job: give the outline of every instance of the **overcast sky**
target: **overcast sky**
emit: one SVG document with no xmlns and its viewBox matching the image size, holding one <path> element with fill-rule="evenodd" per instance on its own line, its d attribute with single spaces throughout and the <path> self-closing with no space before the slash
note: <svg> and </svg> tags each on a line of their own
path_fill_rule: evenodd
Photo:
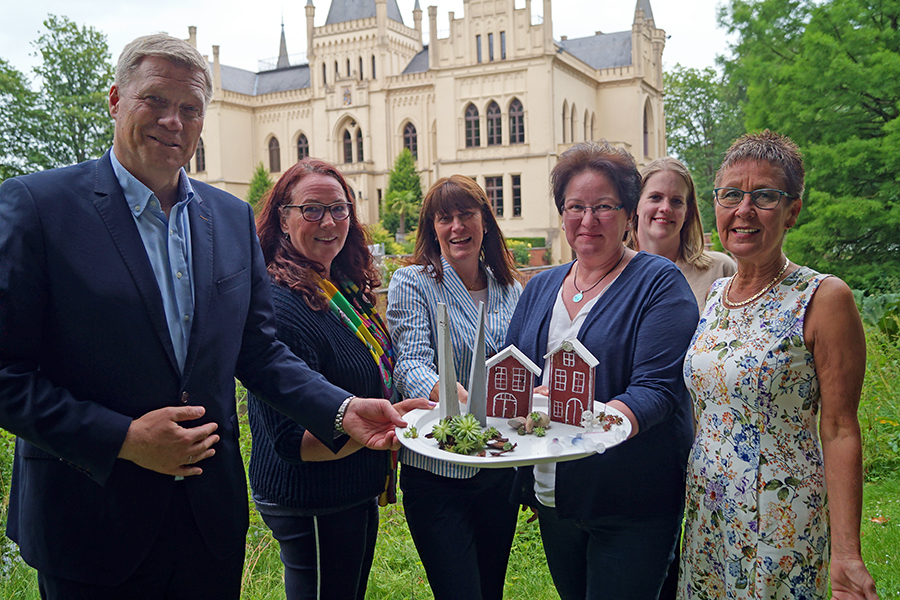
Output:
<svg viewBox="0 0 900 600">
<path fill-rule="evenodd" d="M 113 63 L 126 43 L 141 35 L 162 31 L 184 38 L 188 36 L 188 25 L 198 27 L 198 47 L 201 53 L 212 56 L 212 45 L 220 45 L 220 61 L 226 65 L 257 71 L 257 60 L 277 57 L 281 22 L 283 17 L 289 55 L 300 54 L 306 51 L 305 0 L 116 0 L 105 2 L 94 0 L 4 0 L 3 17 L 0 26 L 0 56 L 31 78 L 36 61 L 32 44 L 40 35 L 47 14 L 65 15 L 80 25 L 90 25 L 106 34 Z M 713 66 L 716 56 L 727 52 L 726 35 L 716 24 L 716 9 L 721 0 L 650 0 L 657 27 L 664 29 L 669 37 L 663 56 L 664 69 L 679 64 L 697 68 Z M 592 35 L 595 31 L 610 32 L 629 30 L 634 17 L 635 0 L 554 0 L 554 40 L 564 35 L 574 38 Z M 428 32 L 427 5 L 437 5 L 439 37 L 446 37 L 449 31 L 448 13 L 453 10 L 458 18 L 464 14 L 463 0 L 419 0 L 423 11 L 423 28 L 427 39 Z M 331 0 L 313 0 L 316 7 L 315 26 L 324 25 Z M 397 0 L 405 24 L 413 27 L 412 12 L 415 0 Z M 542 0 L 532 0 L 532 12 L 542 13 Z M 517 7 L 524 7 L 524 0 L 516 0 Z"/>
</svg>

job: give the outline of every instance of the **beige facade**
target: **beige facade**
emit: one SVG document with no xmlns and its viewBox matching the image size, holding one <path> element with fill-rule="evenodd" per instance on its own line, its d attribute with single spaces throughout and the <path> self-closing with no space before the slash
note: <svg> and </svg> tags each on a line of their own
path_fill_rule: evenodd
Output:
<svg viewBox="0 0 900 600">
<path fill-rule="evenodd" d="M 559 233 L 559 218 L 549 194 L 549 174 L 559 154 L 576 141 L 605 139 L 628 150 L 641 165 L 666 153 L 661 64 L 666 34 L 655 26 L 649 0 L 637 0 L 632 30 L 574 39 L 553 40 L 551 0 L 543 0 L 543 22 L 534 23 L 531 0 L 518 10 L 514 0 L 465 0 L 463 17 L 449 12 L 450 35 L 440 39 L 437 30 L 437 7 L 428 7 L 429 46 L 423 46 L 423 12 L 416 1 L 412 27 L 404 25 L 395 0 L 333 0 L 325 26 L 315 27 L 313 0 L 306 4 L 307 46 L 304 64 L 291 66 L 282 32 L 281 54 L 274 68 L 255 73 L 219 64 L 219 46 L 213 46 L 214 95 L 206 116 L 202 149 L 192 162 L 193 176 L 245 198 L 254 167 L 261 162 L 277 177 L 305 151 L 339 165 L 356 193 L 362 220 L 374 223 L 394 159 L 405 146 L 413 148 L 425 190 L 439 177 L 458 173 L 474 177 L 492 196 L 500 225 L 508 237 L 546 237 L 555 261 L 569 259 L 570 253 Z"/>
</svg>

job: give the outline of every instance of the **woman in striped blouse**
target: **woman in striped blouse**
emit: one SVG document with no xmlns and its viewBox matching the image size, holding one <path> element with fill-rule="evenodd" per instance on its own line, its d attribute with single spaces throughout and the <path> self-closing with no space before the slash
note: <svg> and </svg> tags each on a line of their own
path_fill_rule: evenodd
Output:
<svg viewBox="0 0 900 600">
<path fill-rule="evenodd" d="M 436 304 L 445 303 L 448 309 L 459 400 L 466 402 L 479 302 L 485 302 L 485 344 L 488 357 L 500 351 L 522 287 L 514 278 L 515 268 L 484 191 L 469 177 L 455 175 L 438 180 L 426 195 L 420 215 L 413 265 L 395 271 L 388 292 L 387 319 L 397 358 L 394 374 L 397 387 L 404 397 L 428 397 L 438 401 Z M 402 448 L 400 482 L 406 519 L 436 599 L 493 600 L 502 598 L 506 567 L 517 520 L 517 507 L 508 501 L 514 477 L 513 469 L 482 469 L 459 466 L 420 455 Z"/>
</svg>

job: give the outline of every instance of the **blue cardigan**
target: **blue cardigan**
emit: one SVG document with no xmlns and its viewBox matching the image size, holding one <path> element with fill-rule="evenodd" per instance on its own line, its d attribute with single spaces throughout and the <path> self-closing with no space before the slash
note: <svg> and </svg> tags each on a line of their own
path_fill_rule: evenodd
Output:
<svg viewBox="0 0 900 600">
<path fill-rule="evenodd" d="M 558 463 L 556 474 L 556 507 L 561 518 L 591 518 L 614 515 L 639 517 L 677 515 L 683 510 L 685 465 L 692 439 L 691 403 L 682 376 L 682 362 L 698 320 L 696 301 L 683 275 L 671 261 L 640 251 L 589 312 L 577 338 L 600 360 L 596 371 L 595 400 L 606 402 L 615 398 L 630 407 L 639 423 L 639 433 L 619 446 L 580 460 Z M 514 345 L 543 369 L 552 309 L 571 263 L 536 275 L 526 286 L 509 327 L 506 343 Z M 532 468 L 517 470 L 517 501 L 534 504 Z"/>
</svg>

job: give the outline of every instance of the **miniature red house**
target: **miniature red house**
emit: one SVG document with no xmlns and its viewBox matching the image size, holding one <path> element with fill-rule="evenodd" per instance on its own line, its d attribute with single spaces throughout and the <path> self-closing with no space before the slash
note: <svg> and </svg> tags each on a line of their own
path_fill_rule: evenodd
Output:
<svg viewBox="0 0 900 600">
<path fill-rule="evenodd" d="M 541 369 L 513 345 L 509 345 L 486 362 L 487 376 L 487 416 L 494 417 L 511 418 L 517 416 L 525 417 L 531 412 L 534 383 L 534 377 L 540 375 Z"/>
<path fill-rule="evenodd" d="M 545 367 L 550 369 L 548 381 L 549 395 L 549 413 L 551 421 L 580 426 L 582 414 L 586 410 L 593 410 L 593 398 L 595 383 L 595 369 L 599 362 L 577 339 L 563 341 L 556 349 L 545 355 Z"/>
</svg>

